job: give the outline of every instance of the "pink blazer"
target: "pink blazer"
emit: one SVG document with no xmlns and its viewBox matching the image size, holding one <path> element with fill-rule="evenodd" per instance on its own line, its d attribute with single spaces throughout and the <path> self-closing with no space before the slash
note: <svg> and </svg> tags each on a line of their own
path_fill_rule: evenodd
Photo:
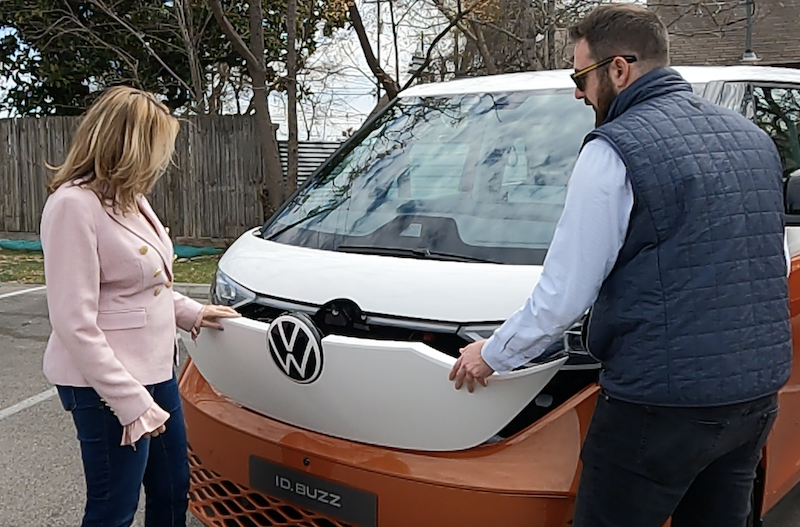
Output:
<svg viewBox="0 0 800 527">
<path fill-rule="evenodd" d="M 41 226 L 48 308 L 52 331 L 44 356 L 44 374 L 52 384 L 94 388 L 115 412 L 123 426 L 133 422 L 149 409 L 154 401 L 144 386 L 167 381 L 173 376 L 173 356 L 176 325 L 187 331 L 194 327 L 203 305 L 172 290 L 173 247 L 166 231 L 143 196 L 138 201 L 141 213 L 116 214 L 102 204 L 92 191 L 67 183 L 49 196 L 44 207 Z"/>
</svg>

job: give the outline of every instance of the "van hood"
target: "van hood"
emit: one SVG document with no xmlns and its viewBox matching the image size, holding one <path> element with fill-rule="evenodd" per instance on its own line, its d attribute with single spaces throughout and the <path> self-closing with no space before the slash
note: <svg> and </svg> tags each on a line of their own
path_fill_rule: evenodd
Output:
<svg viewBox="0 0 800 527">
<path fill-rule="evenodd" d="M 220 270 L 237 283 L 258 294 L 318 306 L 340 299 L 348 299 L 354 302 L 366 313 L 455 323 L 503 321 L 523 304 L 540 278 L 542 267 L 534 265 L 509 265 L 489 263 L 455 262 L 345 253 L 292 246 L 265 240 L 258 235 L 259 229 L 254 229 L 240 237 L 223 256 L 219 264 Z"/>
</svg>

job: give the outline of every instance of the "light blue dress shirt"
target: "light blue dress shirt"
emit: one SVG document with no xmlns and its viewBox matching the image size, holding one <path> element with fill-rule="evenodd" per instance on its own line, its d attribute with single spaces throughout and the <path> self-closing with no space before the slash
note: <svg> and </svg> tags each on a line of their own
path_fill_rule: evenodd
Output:
<svg viewBox="0 0 800 527">
<path fill-rule="evenodd" d="M 508 372 L 541 355 L 550 344 L 562 337 L 564 331 L 577 321 L 596 300 L 602 284 L 612 270 L 625 240 L 634 201 L 632 189 L 623 161 L 609 143 L 602 139 L 595 139 L 584 146 L 578 158 L 568 185 L 565 205 L 545 260 L 541 277 L 527 301 L 488 339 L 482 350 L 482 357 L 489 366 L 499 373 Z M 786 245 L 787 273 L 790 266 L 790 256 Z"/>
<path fill-rule="evenodd" d="M 542 274 L 530 297 L 488 340 L 482 350 L 483 359 L 497 372 L 508 372 L 541 355 L 550 344 L 562 337 L 564 331 L 582 316 L 597 298 L 601 285 L 612 269 L 625 239 L 634 200 L 632 190 L 623 161 L 609 143 L 601 139 L 595 139 L 584 146 L 578 158 L 569 181 L 564 209 L 557 226 L 545 260 Z"/>
</svg>

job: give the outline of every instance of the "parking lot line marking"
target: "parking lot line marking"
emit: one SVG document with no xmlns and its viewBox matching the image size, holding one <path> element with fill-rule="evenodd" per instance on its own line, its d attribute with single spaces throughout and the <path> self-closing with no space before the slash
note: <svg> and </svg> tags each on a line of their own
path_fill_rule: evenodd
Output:
<svg viewBox="0 0 800 527">
<path fill-rule="evenodd" d="M 39 403 L 47 400 L 57 395 L 57 388 L 54 387 L 46 391 L 38 394 L 0 411 L 0 421 L 35 405 Z"/>
<path fill-rule="evenodd" d="M 0 295 L 0 300 L 28 293 L 39 291 L 46 289 L 46 286 L 40 286 L 22 290 L 8 293 Z"/>
</svg>

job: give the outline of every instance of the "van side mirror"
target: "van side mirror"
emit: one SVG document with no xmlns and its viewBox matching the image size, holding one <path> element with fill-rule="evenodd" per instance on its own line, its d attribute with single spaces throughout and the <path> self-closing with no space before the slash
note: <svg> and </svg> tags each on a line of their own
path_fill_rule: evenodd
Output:
<svg viewBox="0 0 800 527">
<path fill-rule="evenodd" d="M 786 220 L 786 225 L 796 226 L 800 226 L 800 168 L 790 173 L 785 183 L 784 192 L 784 197 Z"/>
</svg>

